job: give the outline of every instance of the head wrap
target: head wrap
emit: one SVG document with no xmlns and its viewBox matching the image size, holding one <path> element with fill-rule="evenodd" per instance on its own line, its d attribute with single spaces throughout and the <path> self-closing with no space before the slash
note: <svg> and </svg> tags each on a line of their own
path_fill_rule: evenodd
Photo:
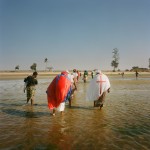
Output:
<svg viewBox="0 0 150 150">
<path fill-rule="evenodd" d="M 73 69 L 73 72 L 76 72 L 76 69 Z"/>
<path fill-rule="evenodd" d="M 68 72 L 66 71 L 62 71 L 61 74 L 66 75 L 68 75 Z"/>
<path fill-rule="evenodd" d="M 102 73 L 101 70 L 96 69 L 95 73 L 96 71 L 96 74 L 101 74 Z"/>
</svg>

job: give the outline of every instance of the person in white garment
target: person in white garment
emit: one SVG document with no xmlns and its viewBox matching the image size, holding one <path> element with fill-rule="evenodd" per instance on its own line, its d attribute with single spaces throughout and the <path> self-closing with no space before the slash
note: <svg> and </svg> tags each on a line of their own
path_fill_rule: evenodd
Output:
<svg viewBox="0 0 150 150">
<path fill-rule="evenodd" d="M 93 101 L 94 103 L 94 107 L 100 107 L 100 110 L 103 106 L 103 105 L 107 91 L 109 94 L 110 90 L 110 82 L 107 76 L 100 71 L 101 70 L 96 70 L 96 74 L 93 79 L 91 79 L 88 89 L 86 97 L 87 102 L 88 101 Z"/>
<path fill-rule="evenodd" d="M 73 98 L 74 93 L 77 89 L 76 81 L 77 82 L 76 77 L 74 77 L 74 75 L 69 73 L 69 72 L 70 71 L 66 70 L 68 73 L 68 77 L 71 81 L 71 86 L 72 90 L 71 95 L 69 99 L 69 107 L 71 107 L 71 102 Z"/>
<path fill-rule="evenodd" d="M 78 80 L 77 81 L 78 74 L 76 69 L 73 69 L 73 73 L 72 74 L 74 77 L 74 81 L 77 82 Z"/>
</svg>

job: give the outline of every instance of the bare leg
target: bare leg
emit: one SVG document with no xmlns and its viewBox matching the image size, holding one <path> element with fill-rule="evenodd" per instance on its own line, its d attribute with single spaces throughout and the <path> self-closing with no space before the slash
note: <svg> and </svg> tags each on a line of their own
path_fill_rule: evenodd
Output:
<svg viewBox="0 0 150 150">
<path fill-rule="evenodd" d="M 54 108 L 53 110 L 53 114 L 51 115 L 55 116 L 55 114 L 56 110 Z"/>
<path fill-rule="evenodd" d="M 61 111 L 61 115 L 64 115 L 64 113 L 65 112 Z"/>
<path fill-rule="evenodd" d="M 100 109 L 102 109 L 104 101 L 106 96 L 106 92 L 103 92 L 102 96 L 100 98 L 101 102 L 100 105 Z"/>
<path fill-rule="evenodd" d="M 69 107 L 71 107 L 71 99 L 70 97 L 69 103 Z"/>
<path fill-rule="evenodd" d="M 100 104 L 100 111 L 102 109 L 103 105 L 104 104 Z"/>
<path fill-rule="evenodd" d="M 71 102 L 73 98 L 73 93 L 72 93 L 69 100 L 69 107 L 71 107 Z"/>
<path fill-rule="evenodd" d="M 71 107 L 71 102 L 73 98 L 73 96 L 75 89 L 73 89 L 71 95 L 69 99 L 69 107 Z"/>
<path fill-rule="evenodd" d="M 28 103 L 30 99 L 28 97 L 27 99 L 27 103 Z"/>
<path fill-rule="evenodd" d="M 31 105 L 33 105 L 34 101 L 35 100 L 31 99 Z"/>
</svg>

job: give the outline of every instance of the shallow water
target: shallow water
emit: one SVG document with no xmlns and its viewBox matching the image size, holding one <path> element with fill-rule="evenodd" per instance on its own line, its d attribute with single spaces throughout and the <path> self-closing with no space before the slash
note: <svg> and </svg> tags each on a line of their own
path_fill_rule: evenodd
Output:
<svg viewBox="0 0 150 150">
<path fill-rule="evenodd" d="M 85 84 L 81 79 L 78 85 L 78 91 L 76 91 L 72 104 L 72 108 L 69 108 L 67 102 L 64 116 L 61 116 L 59 112 L 57 112 L 55 117 L 51 116 L 47 104 L 46 94 L 45 92 L 52 79 L 38 79 L 39 83 L 36 89 L 35 104 L 32 108 L 30 105 L 24 105 L 26 102 L 26 96 L 23 92 L 23 80 L 0 80 L 0 149 L 33 149 L 41 150 L 45 149 L 74 150 L 81 149 L 85 150 L 89 149 L 102 150 L 125 150 L 129 149 L 136 150 L 150 150 L 150 77 L 141 77 L 136 81 L 134 77 L 128 76 L 123 79 L 119 77 L 110 76 L 111 88 L 111 93 L 107 94 L 104 106 L 101 111 L 97 108 L 93 108 L 93 103 L 85 101 L 85 96 L 89 81 Z"/>
</svg>

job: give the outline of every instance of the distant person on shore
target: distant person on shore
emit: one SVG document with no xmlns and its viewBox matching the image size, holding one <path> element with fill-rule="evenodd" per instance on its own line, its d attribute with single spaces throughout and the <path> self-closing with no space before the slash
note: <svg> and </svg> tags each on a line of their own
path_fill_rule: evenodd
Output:
<svg viewBox="0 0 150 150">
<path fill-rule="evenodd" d="M 123 79 L 124 77 L 124 72 L 121 73 L 122 77 Z"/>
<path fill-rule="evenodd" d="M 65 103 L 69 98 L 71 94 L 71 81 L 68 77 L 68 72 L 64 71 L 62 72 L 60 73 L 62 74 L 57 75 L 50 84 L 48 88 L 47 89 L 46 94 L 47 92 L 48 105 L 49 109 L 53 111 L 52 114 L 54 117 L 56 110 L 56 109 L 61 112 L 62 116 L 65 108 Z"/>
<path fill-rule="evenodd" d="M 135 74 L 136 75 L 136 79 L 137 79 L 139 75 L 138 71 L 136 71 Z"/>
<path fill-rule="evenodd" d="M 91 79 L 88 89 L 86 99 L 88 101 L 94 101 L 94 107 L 100 107 L 100 110 L 103 106 L 103 105 L 106 95 L 107 91 L 109 94 L 110 90 L 110 83 L 108 77 L 99 70 L 96 70 L 96 74 L 93 79 Z"/>
<path fill-rule="evenodd" d="M 94 75 L 94 71 L 91 71 L 91 76 L 93 80 Z"/>
<path fill-rule="evenodd" d="M 34 101 L 35 92 L 36 88 L 35 90 L 35 85 L 39 84 L 38 83 L 38 82 L 36 78 L 38 74 L 37 72 L 33 72 L 33 74 L 24 79 L 25 85 L 26 85 L 27 97 L 27 103 L 28 103 L 30 99 L 31 101 L 31 105 L 33 105 Z"/>
</svg>

